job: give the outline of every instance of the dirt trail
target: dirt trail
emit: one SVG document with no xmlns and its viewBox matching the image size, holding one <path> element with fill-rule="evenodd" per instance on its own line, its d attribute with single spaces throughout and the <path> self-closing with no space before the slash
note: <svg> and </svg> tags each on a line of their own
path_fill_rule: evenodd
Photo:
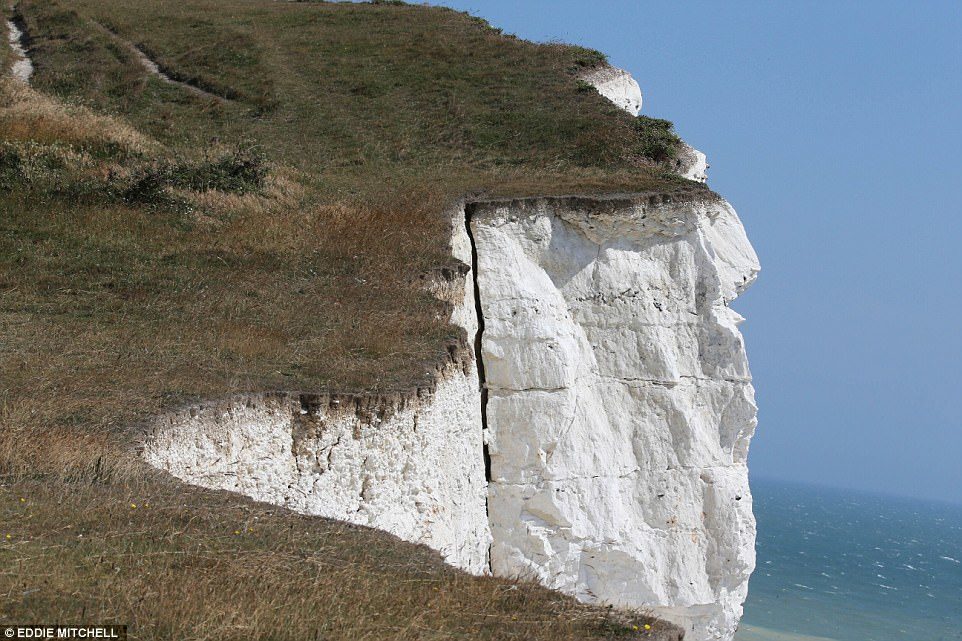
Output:
<svg viewBox="0 0 962 641">
<path fill-rule="evenodd" d="M 14 77 L 28 84 L 33 71 L 33 65 L 27 54 L 24 34 L 13 20 L 7 20 L 6 23 L 8 31 L 8 40 L 15 59 L 11 67 L 11 72 Z"/>
<path fill-rule="evenodd" d="M 92 25 L 107 34 L 113 39 L 122 44 L 132 52 L 146 71 L 151 74 L 170 84 L 175 85 L 203 98 L 219 101 L 224 101 L 228 98 L 214 94 L 192 84 L 175 79 L 163 71 L 160 66 L 143 51 L 133 43 L 123 38 L 118 34 L 101 23 L 91 20 Z"/>
</svg>

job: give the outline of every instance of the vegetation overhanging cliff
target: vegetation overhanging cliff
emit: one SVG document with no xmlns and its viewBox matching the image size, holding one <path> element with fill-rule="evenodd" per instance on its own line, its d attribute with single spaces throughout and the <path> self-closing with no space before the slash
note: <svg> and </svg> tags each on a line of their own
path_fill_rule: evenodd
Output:
<svg viewBox="0 0 962 641">
<path fill-rule="evenodd" d="M 634 625 L 534 586 L 465 576 L 443 567 L 435 555 L 378 534 L 169 483 L 134 460 L 126 447 L 125 427 L 171 406 L 245 390 L 351 390 L 381 392 L 423 385 L 462 337 L 424 284 L 451 264 L 445 206 L 465 193 L 481 196 L 632 191 L 682 198 L 711 197 L 706 188 L 676 177 L 656 162 L 670 155 L 674 139 L 667 122 L 632 118 L 577 81 L 578 74 L 603 60 L 595 51 L 520 41 L 456 11 L 411 6 L 220 1 L 127 3 L 118 0 L 20 1 L 14 11 L 29 35 L 33 90 L 5 79 L 0 114 L 0 379 L 0 502 L 4 515 L 4 622 L 31 618 L 136 622 L 140 638 L 255 636 L 441 637 L 470 633 L 489 638 L 567 638 L 632 634 Z M 167 82 L 144 67 L 138 49 L 168 76 L 203 92 Z"/>
</svg>

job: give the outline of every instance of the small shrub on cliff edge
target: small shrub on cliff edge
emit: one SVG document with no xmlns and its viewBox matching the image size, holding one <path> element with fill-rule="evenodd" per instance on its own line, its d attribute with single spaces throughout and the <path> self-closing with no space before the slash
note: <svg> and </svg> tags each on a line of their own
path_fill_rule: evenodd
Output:
<svg viewBox="0 0 962 641">
<path fill-rule="evenodd" d="M 667 162 L 676 156 L 681 140 L 674 130 L 674 126 L 671 121 L 643 116 L 638 116 L 634 123 L 638 136 L 641 154 L 645 157 L 656 162 Z"/>
</svg>

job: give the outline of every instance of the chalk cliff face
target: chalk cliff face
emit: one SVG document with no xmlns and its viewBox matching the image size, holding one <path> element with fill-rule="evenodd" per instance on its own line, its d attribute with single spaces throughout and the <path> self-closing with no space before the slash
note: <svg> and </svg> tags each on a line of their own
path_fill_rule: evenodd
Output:
<svg viewBox="0 0 962 641">
<path fill-rule="evenodd" d="M 491 558 L 494 574 L 528 576 L 589 601 L 650 608 L 660 617 L 687 626 L 689 640 L 730 638 L 737 623 L 754 563 L 754 524 L 746 469 L 747 446 L 755 426 L 753 391 L 738 325 L 741 319 L 727 305 L 754 280 L 759 264 L 734 211 L 723 201 L 657 203 L 631 198 L 594 199 L 567 198 L 473 205 L 471 222 L 478 258 L 478 280 L 483 317 L 482 356 L 489 395 L 486 410 L 491 471 L 489 507 L 493 539 Z"/>
<path fill-rule="evenodd" d="M 401 538 L 438 549 L 449 563 L 474 573 L 487 572 L 490 537 L 485 508 L 485 482 L 476 376 L 453 369 L 446 371 L 434 391 L 415 398 L 376 399 L 367 405 L 362 398 L 265 394 L 203 405 L 164 418 L 154 429 L 143 451 L 147 461 L 186 481 L 209 488 L 229 490 L 304 513 L 324 516 L 385 530 Z"/>
<path fill-rule="evenodd" d="M 685 626 L 690 640 L 731 639 L 737 626 L 755 562 L 755 528 L 747 470 L 748 445 L 756 424 L 756 405 L 737 315 L 728 305 L 755 280 L 760 265 L 734 209 L 720 198 L 676 203 L 617 197 L 608 199 L 545 199 L 475 205 L 471 214 L 484 333 L 481 352 L 487 389 L 486 424 L 490 458 L 489 509 L 493 540 L 491 559 L 493 573 L 528 576 L 587 601 L 651 609 L 656 615 Z M 626 72 L 608 67 L 582 78 L 631 115 L 639 114 L 641 102 L 631 100 L 638 85 Z M 682 142 L 673 169 L 683 177 L 700 182 L 708 180 L 706 155 Z"/>
<path fill-rule="evenodd" d="M 674 164 L 676 172 L 683 177 L 698 182 L 705 183 L 707 180 L 707 173 L 708 165 L 706 155 L 699 150 L 695 149 L 686 143 L 682 142 L 681 147 L 678 151 Z"/>
</svg>

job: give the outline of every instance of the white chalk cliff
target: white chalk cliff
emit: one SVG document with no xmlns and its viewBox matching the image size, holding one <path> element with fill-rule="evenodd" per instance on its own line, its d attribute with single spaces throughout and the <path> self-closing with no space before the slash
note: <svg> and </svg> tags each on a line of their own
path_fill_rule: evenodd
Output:
<svg viewBox="0 0 962 641">
<path fill-rule="evenodd" d="M 727 305 L 754 280 L 759 265 L 735 212 L 724 201 L 661 203 L 632 198 L 594 199 L 568 198 L 474 205 L 470 218 L 478 256 L 478 280 L 484 323 L 482 354 L 488 397 L 486 412 L 490 459 L 489 510 L 493 540 L 491 559 L 494 574 L 528 576 L 587 601 L 652 609 L 656 615 L 687 627 L 689 639 L 730 639 L 738 622 L 754 562 L 754 522 L 745 460 L 757 413 L 737 316 Z"/>
<path fill-rule="evenodd" d="M 675 171 L 683 177 L 694 181 L 703 183 L 707 182 L 707 170 L 709 167 L 706 155 L 702 152 L 692 147 L 683 141 L 677 152 L 674 164 Z"/>
<path fill-rule="evenodd" d="M 383 397 L 256 393 L 191 407 L 156 420 L 144 433 L 143 454 L 150 463 L 196 485 L 230 490 L 296 510 L 376 527 L 439 550 L 450 563 L 472 572 L 532 578 L 586 601 L 647 609 L 686 628 L 689 641 L 732 639 L 754 564 L 755 527 L 745 459 L 756 422 L 756 405 L 737 314 L 728 306 L 757 276 L 759 264 L 735 211 L 723 199 L 706 192 L 681 198 L 645 195 L 534 198 L 463 203 L 452 212 L 452 253 L 465 268 L 434 283 L 435 294 L 453 305 L 451 321 L 465 330 L 466 341 L 438 371 L 434 387 Z"/>
<path fill-rule="evenodd" d="M 640 113 L 643 101 L 642 92 L 638 83 L 627 71 L 608 65 L 603 65 L 584 74 L 581 79 L 591 85 L 603 96 L 619 107 L 635 116 Z"/>
</svg>

